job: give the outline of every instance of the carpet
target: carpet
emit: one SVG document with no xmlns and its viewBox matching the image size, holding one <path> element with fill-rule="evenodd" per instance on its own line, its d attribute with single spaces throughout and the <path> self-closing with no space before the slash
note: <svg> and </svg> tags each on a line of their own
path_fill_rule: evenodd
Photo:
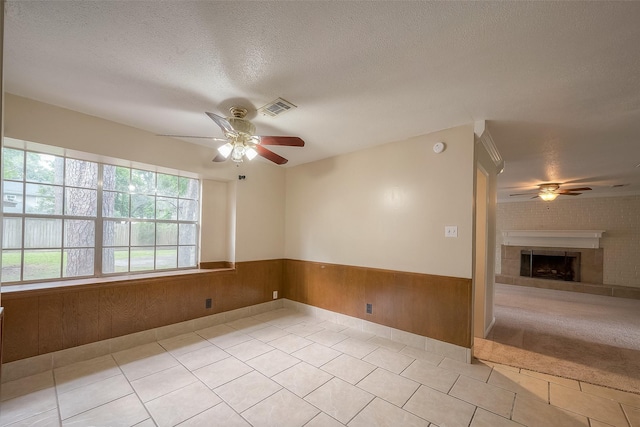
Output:
<svg viewBox="0 0 640 427">
<path fill-rule="evenodd" d="M 474 342 L 474 356 L 479 359 L 577 380 L 640 394 L 640 301 L 570 292 L 496 284 L 495 305 L 495 325 L 485 339 L 476 338 Z"/>
</svg>

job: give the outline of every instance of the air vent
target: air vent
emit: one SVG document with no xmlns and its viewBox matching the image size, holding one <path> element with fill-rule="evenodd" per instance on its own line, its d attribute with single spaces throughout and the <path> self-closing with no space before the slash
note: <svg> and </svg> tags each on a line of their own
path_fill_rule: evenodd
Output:
<svg viewBox="0 0 640 427">
<path fill-rule="evenodd" d="M 258 109 L 258 112 L 264 115 L 275 117 L 293 109 L 297 107 L 295 105 L 281 98 L 279 98 L 274 101 Z"/>
</svg>

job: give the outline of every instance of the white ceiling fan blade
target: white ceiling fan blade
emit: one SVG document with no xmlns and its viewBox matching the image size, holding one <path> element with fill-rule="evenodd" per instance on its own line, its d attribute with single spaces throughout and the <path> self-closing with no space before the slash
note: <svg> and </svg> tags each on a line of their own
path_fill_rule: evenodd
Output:
<svg viewBox="0 0 640 427">
<path fill-rule="evenodd" d="M 227 139 L 223 138 L 214 137 L 206 136 L 184 135 L 166 134 L 165 134 L 159 134 L 156 136 L 161 136 L 177 138 L 201 139 L 206 139 L 210 140 L 214 142 L 227 142 Z"/>
<path fill-rule="evenodd" d="M 221 116 L 208 112 L 204 112 L 226 133 L 236 133 L 236 131 L 235 130 L 227 119 Z"/>
</svg>

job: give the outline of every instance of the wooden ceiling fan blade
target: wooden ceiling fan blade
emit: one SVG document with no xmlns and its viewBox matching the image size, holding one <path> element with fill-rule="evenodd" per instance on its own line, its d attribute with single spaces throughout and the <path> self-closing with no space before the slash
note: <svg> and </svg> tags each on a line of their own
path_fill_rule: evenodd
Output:
<svg viewBox="0 0 640 427">
<path fill-rule="evenodd" d="M 259 136 L 260 140 L 260 144 L 268 146 L 270 145 L 279 146 L 285 146 L 304 147 L 305 143 L 302 139 L 298 137 L 284 136 Z"/>
<path fill-rule="evenodd" d="M 560 195 L 564 195 L 575 196 L 583 194 L 581 193 L 576 193 L 568 191 L 560 191 L 562 192 L 557 192 L 556 194 Z"/>
<path fill-rule="evenodd" d="M 207 112 L 205 112 L 225 133 L 235 133 L 235 130 L 227 119 L 223 117 L 213 113 Z"/>
<path fill-rule="evenodd" d="M 536 194 L 538 193 L 518 193 L 514 194 L 510 194 L 509 196 L 523 196 Z"/>
<path fill-rule="evenodd" d="M 530 198 L 533 199 L 539 198 L 539 195 L 536 195 L 533 197 Z"/>
<path fill-rule="evenodd" d="M 574 188 L 563 190 L 561 191 L 572 191 L 570 192 L 579 191 L 588 191 L 593 189 L 589 187 L 581 187 L 579 188 Z"/>
<path fill-rule="evenodd" d="M 256 145 L 255 148 L 256 150 L 260 156 L 277 164 L 280 165 L 286 164 L 289 161 L 283 157 L 265 148 L 260 145 Z"/>
</svg>

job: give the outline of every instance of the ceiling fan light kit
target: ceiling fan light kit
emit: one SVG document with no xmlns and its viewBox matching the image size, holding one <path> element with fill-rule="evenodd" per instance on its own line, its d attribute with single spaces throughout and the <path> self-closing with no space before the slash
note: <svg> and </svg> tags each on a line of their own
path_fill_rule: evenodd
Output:
<svg viewBox="0 0 640 427">
<path fill-rule="evenodd" d="M 538 195 L 543 201 L 552 201 L 556 199 L 558 195 L 556 192 L 559 188 L 559 184 L 543 184 L 539 185 L 540 191 Z"/>
<path fill-rule="evenodd" d="M 261 136 L 255 135 L 255 125 L 245 118 L 247 110 L 241 107 L 230 107 L 230 117 L 225 118 L 213 113 L 205 112 L 222 130 L 228 142 L 218 148 L 218 155 L 212 160 L 215 162 L 221 162 L 230 159 L 234 162 L 241 163 L 246 159 L 250 161 L 259 155 L 279 165 L 285 164 L 288 160 L 271 151 L 263 146 L 270 145 L 304 147 L 304 142 L 301 138 L 288 136 Z"/>
<path fill-rule="evenodd" d="M 544 201 L 552 201 L 556 199 L 558 195 L 552 192 L 541 192 L 539 195 L 540 198 Z"/>
</svg>

